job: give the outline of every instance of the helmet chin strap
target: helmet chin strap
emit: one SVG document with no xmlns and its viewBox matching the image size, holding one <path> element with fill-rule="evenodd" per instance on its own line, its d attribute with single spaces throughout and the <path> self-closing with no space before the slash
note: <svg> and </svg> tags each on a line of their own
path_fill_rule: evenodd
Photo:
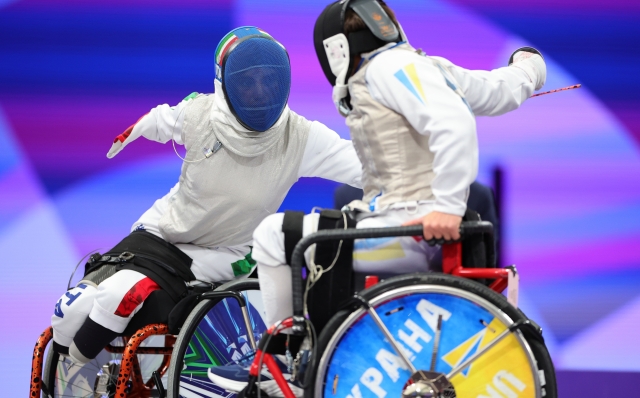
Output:
<svg viewBox="0 0 640 398">
<path fill-rule="evenodd" d="M 348 95 L 348 85 L 344 84 L 339 84 L 336 78 L 336 84 L 333 88 L 332 96 L 334 104 L 341 115 L 345 117 L 349 115 L 350 111 L 351 111 L 346 102 L 346 98 Z"/>
</svg>

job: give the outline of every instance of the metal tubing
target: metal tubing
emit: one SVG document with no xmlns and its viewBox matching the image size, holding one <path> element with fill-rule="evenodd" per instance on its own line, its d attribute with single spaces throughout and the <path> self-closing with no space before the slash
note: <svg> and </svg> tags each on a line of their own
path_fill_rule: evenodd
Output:
<svg viewBox="0 0 640 398">
<path fill-rule="evenodd" d="M 246 305 L 240 307 L 242 312 L 243 317 L 247 330 L 247 332 L 252 349 L 256 351 L 257 347 L 253 333 L 253 331 L 248 312 Z"/>
<path fill-rule="evenodd" d="M 447 244 L 442 246 L 442 262 L 443 272 L 447 274 L 453 274 L 454 270 L 462 267 L 462 249 L 461 242 L 454 242 L 456 243 Z"/>
<path fill-rule="evenodd" d="M 489 285 L 489 288 L 499 293 L 502 293 L 508 286 L 508 278 L 507 277 L 503 278 L 497 279 Z"/>
<path fill-rule="evenodd" d="M 302 238 L 296 245 L 292 254 L 291 268 L 292 270 L 292 288 L 294 316 L 303 316 L 303 297 L 302 266 L 304 259 L 304 253 L 309 246 L 319 242 L 331 240 L 376 238 L 402 236 L 422 236 L 423 226 L 419 226 L 357 229 L 335 230 L 322 230 Z M 477 233 L 493 233 L 493 227 L 490 222 L 482 221 L 470 221 L 462 223 L 460 229 L 461 235 L 465 235 Z"/>
<path fill-rule="evenodd" d="M 486 278 L 490 279 L 501 278 L 508 278 L 509 273 L 508 269 L 490 268 L 462 268 L 454 271 L 452 275 L 460 276 L 461 277 L 474 279 L 479 278 Z"/>
<path fill-rule="evenodd" d="M 33 351 L 31 376 L 29 397 L 40 397 L 42 386 L 42 372 L 45 349 L 49 342 L 53 336 L 53 330 L 50 325 L 39 337 Z M 50 389 L 53 386 L 49 386 Z"/>
<path fill-rule="evenodd" d="M 242 307 L 246 307 L 246 301 L 244 297 L 241 293 L 234 291 L 211 291 L 202 294 L 201 297 L 203 299 L 216 299 L 233 298 L 238 301 L 239 305 Z"/>
<path fill-rule="evenodd" d="M 395 341 L 393 337 L 382 321 L 372 306 L 368 306 L 367 310 L 370 315 L 374 321 L 383 333 L 393 348 L 409 368 L 412 374 L 416 373 L 417 370 L 408 358 Z"/>
<path fill-rule="evenodd" d="M 296 398 L 290 387 L 287 382 L 284 378 L 280 369 L 273 358 L 270 354 L 265 353 L 264 356 L 263 361 L 266 365 L 276 382 L 282 391 L 285 398 Z"/>
<path fill-rule="evenodd" d="M 120 371 L 118 377 L 115 397 L 127 397 L 127 383 L 130 379 L 132 368 L 134 364 L 134 357 L 139 345 L 148 337 L 152 335 L 162 335 L 168 333 L 168 326 L 165 324 L 150 324 L 140 329 L 129 339 L 122 357 Z"/>
<path fill-rule="evenodd" d="M 152 375 L 155 374 L 161 379 L 165 374 L 168 369 L 170 362 L 171 357 L 169 356 L 165 356 L 162 362 L 158 368 Z M 152 390 L 154 386 L 159 386 L 156 382 L 156 378 L 152 376 L 145 384 L 146 387 Z"/>
<path fill-rule="evenodd" d="M 164 346 L 166 347 L 140 347 L 136 350 L 136 354 L 162 355 L 168 356 L 172 355 L 173 347 Z M 121 354 L 125 352 L 125 347 L 121 346 L 115 346 L 109 345 L 105 347 L 105 351 L 110 353 Z"/>
<path fill-rule="evenodd" d="M 446 378 L 449 380 L 458 373 L 462 371 L 474 361 L 493 347 L 501 341 L 508 335 L 512 332 L 511 328 L 507 328 L 499 335 L 486 346 L 471 356 L 462 363 L 457 367 L 453 369 L 447 374 Z"/>
<path fill-rule="evenodd" d="M 247 301 L 244 296 L 240 292 L 232 291 L 213 291 L 202 294 L 202 299 L 215 299 L 234 298 L 238 303 L 240 307 L 243 317 L 251 347 L 255 350 L 257 347 L 247 308 Z"/>
<path fill-rule="evenodd" d="M 430 370 L 432 372 L 434 372 L 436 367 L 438 350 L 441 337 L 442 323 L 442 314 L 439 314 L 438 318 L 436 331 L 434 340 L 434 344 L 432 352 L 432 356 Z"/>
</svg>

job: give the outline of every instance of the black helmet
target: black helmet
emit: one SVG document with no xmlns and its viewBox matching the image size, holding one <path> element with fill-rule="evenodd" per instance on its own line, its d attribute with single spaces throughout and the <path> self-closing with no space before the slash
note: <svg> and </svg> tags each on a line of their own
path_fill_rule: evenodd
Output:
<svg viewBox="0 0 640 398">
<path fill-rule="evenodd" d="M 346 85 L 354 66 L 354 59 L 357 55 L 375 50 L 389 43 L 405 40 L 403 32 L 399 30 L 384 10 L 378 0 L 341 0 L 328 5 L 317 19 L 314 29 L 314 44 L 316 53 L 324 73 L 333 88 L 333 100 L 339 112 L 345 117 L 350 110 L 348 89 Z M 368 29 L 349 33 L 349 37 L 345 37 L 344 30 L 345 15 L 348 9 L 352 9 L 364 22 Z"/>
</svg>

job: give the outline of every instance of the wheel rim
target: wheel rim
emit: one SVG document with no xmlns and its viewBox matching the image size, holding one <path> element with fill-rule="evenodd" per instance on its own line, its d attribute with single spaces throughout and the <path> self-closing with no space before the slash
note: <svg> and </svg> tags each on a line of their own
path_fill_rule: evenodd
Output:
<svg viewBox="0 0 640 398">
<path fill-rule="evenodd" d="M 417 285 L 397 288 L 373 298 L 369 303 L 375 308 L 394 337 L 412 357 L 412 362 L 418 369 L 429 370 L 434 342 L 436 314 L 444 314 L 435 370 L 446 374 L 475 352 L 480 350 L 507 327 L 513 324 L 513 320 L 495 306 L 481 297 L 460 289 L 438 285 Z M 411 375 L 389 344 L 381 339 L 382 334 L 363 308 L 349 315 L 332 336 L 319 362 L 315 386 L 315 396 L 379 395 L 400 396 L 404 383 Z M 533 355 L 528 344 L 520 332 L 516 331 L 488 351 L 464 371 L 450 379 L 458 397 L 498 394 L 515 397 L 540 397 L 540 383 Z"/>
</svg>

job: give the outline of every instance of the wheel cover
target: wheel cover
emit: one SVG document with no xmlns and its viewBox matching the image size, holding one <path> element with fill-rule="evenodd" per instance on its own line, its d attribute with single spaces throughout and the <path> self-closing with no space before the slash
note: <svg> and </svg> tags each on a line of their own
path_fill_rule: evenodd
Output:
<svg viewBox="0 0 640 398">
<path fill-rule="evenodd" d="M 513 322 L 508 316 L 484 299 L 463 290 L 440 285 L 419 285 L 395 289 L 376 297 L 370 301 L 397 342 L 403 346 L 416 369 L 430 369 L 438 314 L 443 314 L 443 319 L 435 371 L 447 374 L 467 358 L 483 348 Z M 338 329 L 330 341 L 320 361 L 316 381 L 316 396 L 333 397 L 350 395 L 354 397 L 378 396 L 399 397 L 411 374 L 388 342 L 384 341 L 382 334 L 365 310 L 358 310 L 349 316 Z M 463 371 L 452 377 L 451 381 L 458 397 L 497 396 L 518 397 L 540 397 L 540 384 L 533 356 L 527 343 L 520 332 L 516 330 L 479 358 Z"/>
<path fill-rule="evenodd" d="M 212 383 L 208 378 L 207 371 L 210 368 L 236 362 L 253 352 L 249 344 L 247 333 L 239 307 L 236 301 L 232 299 L 224 299 L 207 311 L 191 336 L 183 358 L 179 384 L 179 397 L 192 397 L 195 393 L 207 396 L 220 396 L 229 398 L 235 396 Z M 258 342 L 266 328 L 260 312 L 255 306 L 260 297 L 260 291 L 242 291 L 248 304 L 248 311 L 254 337 Z"/>
</svg>

